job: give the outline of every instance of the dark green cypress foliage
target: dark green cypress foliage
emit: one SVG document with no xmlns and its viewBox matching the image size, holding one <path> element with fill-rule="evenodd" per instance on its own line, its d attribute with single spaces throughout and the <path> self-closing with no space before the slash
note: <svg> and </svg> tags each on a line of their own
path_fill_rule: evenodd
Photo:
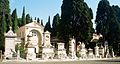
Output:
<svg viewBox="0 0 120 64">
<path fill-rule="evenodd" d="M 45 26 L 44 31 L 48 31 L 51 32 L 51 26 L 50 21 L 50 17 L 49 15 L 48 21 Z"/>
<path fill-rule="evenodd" d="M 28 13 L 26 16 L 26 24 L 30 23 L 30 15 Z"/>
<path fill-rule="evenodd" d="M 85 0 L 63 0 L 63 3 L 61 9 L 62 13 L 61 14 L 61 18 L 59 26 L 60 26 L 59 31 L 59 38 L 65 40 L 63 41 L 68 42 L 69 38 L 70 38 L 74 36 L 77 40 L 85 42 L 89 42 L 92 36 L 93 29 L 92 25 L 93 25 L 91 20 L 93 17 L 92 11 L 91 8 L 89 8 L 85 2 L 83 1 Z"/>
<path fill-rule="evenodd" d="M 23 7 L 22 18 L 22 26 L 26 24 L 25 12 L 25 7 Z"/>
<path fill-rule="evenodd" d="M 17 15 L 16 9 L 15 9 L 12 14 L 12 19 L 13 25 L 12 25 L 14 33 L 15 32 L 16 32 L 18 28 L 18 24 Z"/>
</svg>

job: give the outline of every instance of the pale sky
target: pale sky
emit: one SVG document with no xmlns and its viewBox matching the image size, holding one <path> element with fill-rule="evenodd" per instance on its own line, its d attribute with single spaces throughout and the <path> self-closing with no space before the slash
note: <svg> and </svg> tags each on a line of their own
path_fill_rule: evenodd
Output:
<svg viewBox="0 0 120 64">
<path fill-rule="evenodd" d="M 22 15 L 23 6 L 25 6 L 26 15 L 28 12 L 33 18 L 34 19 L 36 17 L 40 17 L 38 18 L 43 19 L 44 23 L 43 21 L 44 25 L 48 20 L 48 16 L 52 17 L 51 18 L 51 22 L 52 22 L 53 16 L 57 14 L 58 12 L 61 16 L 61 9 L 62 1 L 64 0 L 10 0 L 10 6 L 11 12 L 16 8 L 17 9 L 17 13 L 18 17 L 21 17 Z M 94 22 L 94 21 L 96 14 L 97 7 L 100 0 L 84 0 L 88 5 L 91 9 L 92 7 L 94 18 L 92 21 Z M 110 5 L 118 5 L 120 8 L 120 0 L 108 0 L 110 3 Z M 94 26 L 95 28 L 95 25 Z"/>
</svg>

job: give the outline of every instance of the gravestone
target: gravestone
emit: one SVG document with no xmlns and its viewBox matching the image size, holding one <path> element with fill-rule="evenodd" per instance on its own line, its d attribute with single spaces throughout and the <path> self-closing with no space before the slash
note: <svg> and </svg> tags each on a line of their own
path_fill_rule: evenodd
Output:
<svg viewBox="0 0 120 64">
<path fill-rule="evenodd" d="M 82 59 L 83 57 L 83 59 L 87 57 L 87 53 L 86 55 L 87 51 L 85 47 L 85 44 L 83 42 L 81 45 L 80 55 Z"/>
<path fill-rule="evenodd" d="M 44 39 L 43 40 L 42 53 L 42 59 L 53 59 L 54 55 L 54 47 L 51 45 L 50 40 L 50 32 L 47 31 L 43 33 L 44 38 L 43 36 Z"/>
<path fill-rule="evenodd" d="M 58 57 L 58 59 L 66 59 L 67 58 L 66 49 L 64 47 L 64 43 L 57 43 L 58 45 L 57 53 Z"/>
<path fill-rule="evenodd" d="M 32 60 L 36 58 L 35 47 L 32 43 L 31 39 L 32 35 L 30 34 L 29 33 L 28 37 L 27 50 L 27 58 L 26 56 L 27 60 Z"/>
<path fill-rule="evenodd" d="M 17 35 L 15 35 L 17 34 L 12 31 L 12 27 L 10 27 L 10 30 L 6 33 L 4 34 L 5 38 L 5 58 L 9 59 L 14 57 L 12 56 L 15 55 L 16 51 L 15 53 L 15 40 Z"/>
<path fill-rule="evenodd" d="M 95 51 L 95 57 L 98 58 L 99 56 L 99 48 L 96 44 Z"/>
<path fill-rule="evenodd" d="M 68 55 L 70 59 L 76 59 L 77 58 L 76 55 L 76 42 L 74 38 L 70 38 L 69 45 L 69 54 Z"/>
<path fill-rule="evenodd" d="M 93 51 L 93 49 L 89 48 L 88 51 L 88 58 L 94 58 Z"/>
</svg>

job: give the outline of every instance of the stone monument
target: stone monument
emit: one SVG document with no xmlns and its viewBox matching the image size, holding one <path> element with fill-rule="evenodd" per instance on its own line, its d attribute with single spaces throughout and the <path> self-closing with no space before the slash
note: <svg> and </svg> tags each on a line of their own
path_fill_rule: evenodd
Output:
<svg viewBox="0 0 120 64">
<path fill-rule="evenodd" d="M 28 37 L 27 50 L 27 58 L 26 56 L 27 60 L 32 60 L 36 58 L 35 47 L 32 43 L 31 39 L 32 35 L 30 34 L 29 33 Z"/>
<path fill-rule="evenodd" d="M 85 44 L 83 43 L 82 42 L 81 47 L 80 54 L 81 58 L 86 58 L 87 57 L 87 53 L 86 55 L 87 51 L 85 47 Z"/>
<path fill-rule="evenodd" d="M 70 59 L 76 59 L 77 58 L 76 55 L 76 42 L 74 38 L 70 38 L 69 45 L 69 54 L 68 55 Z"/>
<path fill-rule="evenodd" d="M 14 56 L 16 52 L 15 51 L 15 40 L 17 35 L 15 34 L 17 33 L 13 33 L 12 28 L 11 26 L 10 29 L 7 33 L 3 34 L 5 35 L 5 58 L 9 58 L 8 59 L 13 57 L 13 54 Z"/>
<path fill-rule="evenodd" d="M 66 59 L 67 58 L 66 49 L 64 47 L 64 43 L 57 43 L 58 45 L 57 53 L 58 59 Z"/>
<path fill-rule="evenodd" d="M 47 32 L 44 32 L 43 36 L 44 34 L 44 39 L 42 49 L 42 59 L 53 59 L 54 55 L 54 47 L 51 45 L 50 40 L 50 32 L 46 31 Z"/>
<path fill-rule="evenodd" d="M 95 57 L 98 58 L 99 58 L 99 48 L 96 44 L 95 51 Z"/>
<path fill-rule="evenodd" d="M 89 48 L 88 51 L 88 58 L 94 58 L 93 51 L 93 49 Z"/>
<path fill-rule="evenodd" d="M 100 58 L 104 58 L 104 49 L 102 45 L 99 47 L 99 50 Z"/>
</svg>

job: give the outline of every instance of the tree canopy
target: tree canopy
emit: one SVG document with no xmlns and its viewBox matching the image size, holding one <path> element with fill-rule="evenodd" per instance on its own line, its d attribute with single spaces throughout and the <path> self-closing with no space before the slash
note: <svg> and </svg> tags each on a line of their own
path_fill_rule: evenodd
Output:
<svg viewBox="0 0 120 64">
<path fill-rule="evenodd" d="M 98 5 L 96 18 L 95 23 L 96 21 L 96 29 L 97 33 L 101 33 L 103 36 L 104 41 L 107 40 L 108 42 L 109 47 L 112 47 L 114 49 L 115 53 L 116 54 L 117 54 L 118 44 L 120 41 L 120 23 L 118 17 L 119 19 L 119 11 L 120 13 L 119 7 L 115 6 L 110 6 L 109 1 L 107 0 L 101 0 Z"/>
<path fill-rule="evenodd" d="M 50 33 L 52 29 L 51 28 L 50 20 L 50 16 L 49 15 L 48 21 L 45 26 L 44 31 L 49 31 Z"/>
<path fill-rule="evenodd" d="M 13 31 L 16 32 L 18 28 L 18 22 L 17 17 L 17 13 L 16 9 L 15 9 L 12 14 L 12 20 L 13 24 L 12 28 L 13 26 Z"/>
<path fill-rule="evenodd" d="M 93 14 L 91 8 L 89 8 L 85 2 L 83 1 L 85 0 L 63 0 L 63 3 L 61 7 L 61 13 L 62 11 L 61 16 L 60 26 L 61 28 L 59 29 L 60 35 L 59 34 L 60 38 L 61 38 L 66 41 L 68 41 L 68 38 L 70 38 L 74 36 L 77 40 L 81 41 L 86 42 L 90 41 L 92 34 L 93 31 L 91 30 L 93 30 L 92 25 L 93 25 L 91 19 L 93 18 Z"/>
</svg>

